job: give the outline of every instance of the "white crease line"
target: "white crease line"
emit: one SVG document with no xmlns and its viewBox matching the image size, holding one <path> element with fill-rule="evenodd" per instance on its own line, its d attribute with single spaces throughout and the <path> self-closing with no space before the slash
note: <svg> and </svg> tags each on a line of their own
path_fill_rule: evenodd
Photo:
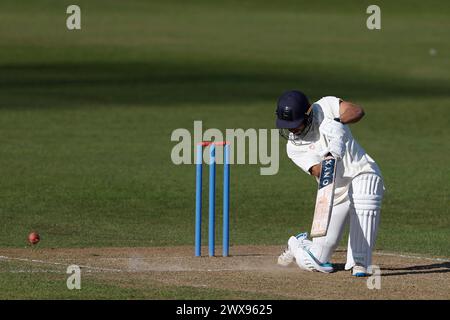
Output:
<svg viewBox="0 0 450 320">
<path fill-rule="evenodd" d="M 171 269 L 165 269 L 157 268 L 159 269 L 151 268 L 143 268 L 141 269 L 136 269 L 128 271 L 128 272 L 132 273 L 151 272 L 159 273 L 176 272 L 221 272 L 225 271 L 234 272 L 255 271 L 264 271 L 266 270 L 258 269 L 196 269 L 190 268 L 170 270 Z"/>
<path fill-rule="evenodd" d="M 192 258 L 198 260 L 203 259 L 201 258 L 211 259 L 212 262 L 215 259 L 220 259 L 214 261 L 219 261 L 221 259 L 225 259 L 229 260 L 232 258 L 236 259 L 237 258 L 272 258 L 275 256 L 271 255 L 259 255 L 251 256 L 245 255 L 241 256 L 237 255 L 227 257 L 217 256 L 211 258 L 211 257 L 206 256 L 198 257 L 194 257 L 193 255 L 187 256 L 155 256 L 148 257 L 136 255 L 136 257 L 130 256 L 132 257 L 98 257 L 99 259 L 108 260 L 127 260 L 131 259 L 138 260 L 146 260 L 158 258 L 171 259 L 169 260 L 184 259 L 188 259 Z"/>
<path fill-rule="evenodd" d="M 190 268 L 174 270 L 162 270 L 159 268 L 154 269 L 150 268 L 148 269 L 142 268 L 140 271 L 138 267 L 134 270 L 128 270 L 128 272 L 143 272 L 147 271 L 154 272 L 187 272 L 191 271 L 195 272 L 202 271 L 212 272 L 233 271 L 240 271 L 237 269 L 224 268 L 222 269 L 196 269 Z M 450 262 L 450 259 L 437 258 L 433 258 L 417 256 L 398 254 L 392 253 L 374 252 L 375 255 L 382 256 L 388 256 L 405 258 L 412 259 L 417 259 L 440 262 Z M 3 256 L 0 256 L 0 260 L 13 260 L 25 262 L 29 262 L 45 264 L 63 266 L 67 266 L 67 263 L 51 262 L 40 260 L 35 259 L 19 258 L 15 258 Z M 79 267 L 87 269 L 100 271 L 121 272 L 125 272 L 124 270 L 118 269 L 95 267 L 84 265 L 79 265 Z M 241 271 L 250 271 L 261 270 L 257 268 L 247 268 L 239 270 Z M 138 260 L 142 259 L 145 260 L 148 258 L 121 258 L 126 259 Z"/>
<path fill-rule="evenodd" d="M 4 256 L 0 256 L 0 260 L 13 260 L 25 262 L 30 262 L 37 263 L 54 265 L 63 266 L 69 266 L 70 264 L 65 263 L 53 262 L 49 262 L 41 260 L 32 259 L 20 258 L 13 258 Z M 81 268 L 84 268 L 94 270 L 104 271 L 117 272 L 123 272 L 123 270 L 119 269 L 104 268 L 98 267 L 93 267 L 85 265 L 77 265 Z"/>
<path fill-rule="evenodd" d="M 384 256 L 388 256 L 405 258 L 414 259 L 419 259 L 432 261 L 441 262 L 450 262 L 450 259 L 437 258 L 433 258 L 417 256 L 407 255 L 391 253 L 374 252 L 375 255 Z"/>
<path fill-rule="evenodd" d="M 5 271 L 0 272 L 1 273 L 35 273 L 55 273 L 60 274 L 65 273 L 61 271 L 49 270 L 13 270 L 11 271 L 3 272 Z"/>
<path fill-rule="evenodd" d="M 145 267 L 140 269 L 138 267 L 134 270 L 129 270 L 126 272 L 144 272 L 148 271 L 153 272 L 188 272 L 192 271 L 196 272 L 203 271 L 211 272 L 232 271 L 240 271 L 237 269 L 202 269 L 184 268 L 176 270 L 169 270 L 146 268 Z M 55 262 L 49 262 L 41 260 L 21 258 L 11 258 L 13 257 L 0 256 L 0 260 L 13 260 L 25 262 L 29 262 L 45 264 L 63 266 L 67 266 L 70 264 Z M 94 267 L 83 265 L 77 265 L 81 268 L 84 268 L 94 270 L 103 271 L 120 272 L 124 272 L 124 270 L 118 269 L 102 268 L 98 267 Z M 247 269 L 250 270 L 258 270 L 256 269 Z M 246 269 L 242 271 L 247 271 Z"/>
</svg>

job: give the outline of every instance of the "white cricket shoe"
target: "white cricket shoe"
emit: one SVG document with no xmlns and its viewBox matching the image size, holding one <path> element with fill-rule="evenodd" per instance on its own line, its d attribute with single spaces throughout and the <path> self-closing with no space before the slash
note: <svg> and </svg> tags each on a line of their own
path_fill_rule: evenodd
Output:
<svg viewBox="0 0 450 320">
<path fill-rule="evenodd" d="M 278 258 L 278 265 L 285 267 L 291 264 L 294 260 L 294 248 L 298 247 L 298 241 L 296 237 L 293 236 L 292 235 L 288 241 L 288 244 L 281 255 Z"/>
<path fill-rule="evenodd" d="M 296 236 L 292 236 L 289 238 L 287 247 L 285 248 L 283 252 L 278 258 L 278 265 L 285 267 L 289 265 L 294 261 L 295 253 L 298 247 L 304 245 L 304 242 L 307 239 L 308 234 L 306 231 L 305 233 L 301 233 Z"/>
<path fill-rule="evenodd" d="M 277 264 L 281 266 L 286 267 L 290 265 L 293 261 L 294 260 L 294 256 L 290 251 L 289 247 L 286 247 L 284 251 L 278 258 Z"/>
<path fill-rule="evenodd" d="M 369 275 L 366 268 L 364 266 L 360 265 L 354 265 L 352 269 L 352 275 L 356 277 L 365 277 L 369 276 Z"/>
<path fill-rule="evenodd" d="M 332 264 L 328 262 L 326 263 L 322 263 L 316 259 L 312 253 L 311 253 L 307 247 L 302 246 L 296 251 L 295 258 L 297 263 L 300 268 L 309 271 L 316 271 L 324 273 L 330 273 L 334 271 Z"/>
</svg>

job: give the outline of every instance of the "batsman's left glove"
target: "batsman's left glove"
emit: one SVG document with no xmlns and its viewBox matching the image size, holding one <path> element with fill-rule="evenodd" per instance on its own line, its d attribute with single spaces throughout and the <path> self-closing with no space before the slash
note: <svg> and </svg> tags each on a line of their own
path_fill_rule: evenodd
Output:
<svg viewBox="0 0 450 320">
<path fill-rule="evenodd" d="M 338 160 L 343 158 L 345 153 L 345 149 L 346 133 L 344 125 L 340 122 L 328 119 L 324 119 L 320 125 L 319 130 L 327 139 L 328 143 L 328 147 L 319 154 L 324 157 L 329 153 Z"/>
</svg>

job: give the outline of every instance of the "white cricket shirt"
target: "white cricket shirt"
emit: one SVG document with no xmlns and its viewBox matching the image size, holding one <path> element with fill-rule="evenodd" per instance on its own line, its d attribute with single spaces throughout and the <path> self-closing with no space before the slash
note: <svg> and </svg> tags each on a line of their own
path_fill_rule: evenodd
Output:
<svg viewBox="0 0 450 320">
<path fill-rule="evenodd" d="M 326 149 L 328 144 L 327 138 L 319 132 L 319 126 L 325 118 L 333 120 L 340 117 L 339 108 L 340 99 L 333 96 L 327 96 L 319 100 L 313 104 L 313 122 L 310 130 L 304 138 L 296 141 L 297 145 L 290 141 L 287 144 L 287 154 L 290 159 L 305 172 L 310 174 L 309 170 L 312 166 L 320 163 L 322 159 L 319 155 L 321 151 Z M 334 205 L 339 204 L 347 199 L 348 188 L 350 183 L 353 178 L 362 173 L 373 173 L 381 176 L 381 172 L 378 166 L 375 162 L 355 140 L 348 125 L 344 125 L 345 131 L 345 153 L 342 159 L 337 161 L 335 185 L 335 190 Z"/>
</svg>

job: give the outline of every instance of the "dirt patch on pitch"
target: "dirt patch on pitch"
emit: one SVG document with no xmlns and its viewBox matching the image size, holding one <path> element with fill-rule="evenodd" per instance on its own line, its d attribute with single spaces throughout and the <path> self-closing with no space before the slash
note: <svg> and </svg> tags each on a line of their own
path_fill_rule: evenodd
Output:
<svg viewBox="0 0 450 320">
<path fill-rule="evenodd" d="M 233 298 L 260 296 L 276 299 L 450 299 L 450 260 L 442 259 L 406 256 L 377 252 L 374 257 L 374 263 L 381 268 L 381 289 L 368 289 L 367 278 L 356 278 L 351 276 L 349 271 L 342 270 L 345 260 L 345 251 L 339 250 L 333 258 L 337 271 L 331 274 L 301 271 L 295 264 L 285 268 L 276 265 L 277 257 L 282 250 L 282 246 L 233 246 L 230 250 L 231 256 L 226 258 L 220 257 L 193 257 L 193 247 L 110 248 L 62 249 L 0 249 L 0 261 L 12 261 L 16 264 L 33 265 L 34 269 L 43 272 L 64 272 L 68 265 L 77 264 L 86 273 L 101 280 L 114 281 L 122 286 L 143 288 L 154 285 L 161 287 L 184 287 L 226 290 L 233 292 Z M 208 252 L 205 247 L 202 252 Z"/>
</svg>

